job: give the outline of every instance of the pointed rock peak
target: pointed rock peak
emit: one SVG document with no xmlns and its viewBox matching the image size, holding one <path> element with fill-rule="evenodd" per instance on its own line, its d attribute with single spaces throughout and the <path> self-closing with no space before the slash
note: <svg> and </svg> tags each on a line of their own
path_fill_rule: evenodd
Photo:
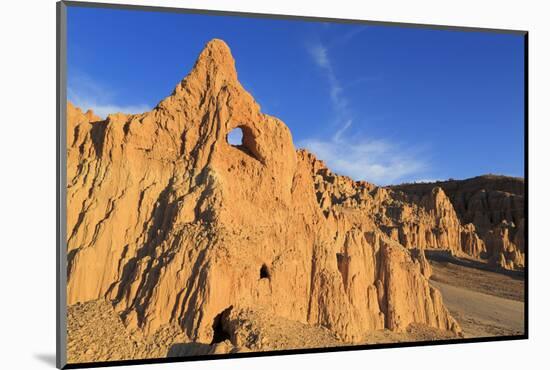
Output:
<svg viewBox="0 0 550 370">
<path fill-rule="evenodd" d="M 442 188 L 438 186 L 437 186 L 432 189 L 432 193 L 433 199 L 436 205 L 436 206 L 441 204 L 450 203 L 450 202 L 447 196 Z"/>
<path fill-rule="evenodd" d="M 88 109 L 84 115 L 85 115 L 87 119 L 91 122 L 100 121 L 101 119 L 100 117 L 96 115 L 94 111 L 92 109 Z"/>
<path fill-rule="evenodd" d="M 211 39 L 206 45 L 200 54 L 199 59 L 207 57 L 213 57 L 215 61 L 223 62 L 227 58 L 233 63 L 234 63 L 229 46 L 221 39 Z"/>
<path fill-rule="evenodd" d="M 219 39 L 212 39 L 205 46 L 198 56 L 193 67 L 186 77 L 177 84 L 172 93 L 160 102 L 155 108 L 165 109 L 169 109 L 180 106 L 182 102 L 193 105 L 200 106 L 202 102 L 206 101 L 208 96 L 217 96 L 220 90 L 229 87 L 235 89 L 241 93 L 247 104 L 250 104 L 253 111 L 259 111 L 259 107 L 253 99 L 244 89 L 238 80 L 235 62 L 228 45 L 223 41 Z"/>
<path fill-rule="evenodd" d="M 440 187 L 438 186 L 436 186 L 432 188 L 432 193 L 437 196 L 441 196 L 446 194 L 445 193 L 444 190 Z"/>
<path fill-rule="evenodd" d="M 235 67 L 235 61 L 231 53 L 229 46 L 223 41 L 219 39 L 214 39 L 208 42 L 200 54 L 193 68 L 193 72 L 200 74 L 205 74 L 211 77 L 217 76 L 222 77 L 224 80 L 237 79 L 237 75 Z"/>
<path fill-rule="evenodd" d="M 223 41 L 219 39 L 213 39 L 207 43 L 199 55 L 191 71 L 175 88 L 172 94 L 160 103 L 159 106 L 168 105 L 172 104 L 172 100 L 182 94 L 187 94 L 193 92 L 203 95 L 205 90 L 216 91 L 227 85 L 239 85 L 235 65 L 235 61 L 227 44 Z"/>
</svg>

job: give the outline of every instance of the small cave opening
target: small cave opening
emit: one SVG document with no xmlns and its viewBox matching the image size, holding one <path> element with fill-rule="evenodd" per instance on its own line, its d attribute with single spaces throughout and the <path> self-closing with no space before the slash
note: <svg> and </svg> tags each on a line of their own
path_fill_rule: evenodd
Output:
<svg viewBox="0 0 550 370">
<path fill-rule="evenodd" d="M 243 144 L 243 135 L 244 137 L 243 131 L 241 127 L 236 127 L 227 134 L 227 141 L 230 145 L 235 146 L 242 146 Z"/>
<path fill-rule="evenodd" d="M 265 264 L 263 264 L 260 269 L 260 279 L 269 279 L 270 281 L 271 275 L 268 266 Z"/>
<path fill-rule="evenodd" d="M 230 306 L 215 316 L 212 327 L 213 331 L 213 338 L 211 344 L 220 343 L 226 340 L 230 340 L 231 336 L 224 326 L 224 320 L 226 320 L 233 307 L 234 306 Z"/>
</svg>

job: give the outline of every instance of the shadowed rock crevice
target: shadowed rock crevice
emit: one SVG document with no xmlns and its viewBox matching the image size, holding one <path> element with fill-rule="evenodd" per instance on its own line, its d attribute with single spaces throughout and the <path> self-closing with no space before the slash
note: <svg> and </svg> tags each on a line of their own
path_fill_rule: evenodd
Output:
<svg viewBox="0 0 550 370">
<path fill-rule="evenodd" d="M 346 255 L 343 253 L 337 253 L 336 256 L 338 269 L 342 278 L 343 283 L 345 288 L 348 284 L 349 267 L 350 261 L 350 257 Z"/>
<path fill-rule="evenodd" d="M 97 156 L 100 157 L 102 156 L 105 138 L 106 132 L 108 125 L 108 121 L 104 121 L 100 122 L 92 123 L 92 127 L 90 131 L 92 142 Z"/>
<path fill-rule="evenodd" d="M 267 265 L 263 263 L 260 269 L 260 279 L 266 279 L 270 280 L 271 278 L 271 274 L 269 269 Z"/>
<path fill-rule="evenodd" d="M 230 306 L 215 316 L 212 327 L 213 333 L 213 338 L 211 344 L 220 343 L 226 340 L 231 340 L 231 334 L 228 330 L 227 325 L 227 321 L 233 307 L 234 306 Z"/>
</svg>

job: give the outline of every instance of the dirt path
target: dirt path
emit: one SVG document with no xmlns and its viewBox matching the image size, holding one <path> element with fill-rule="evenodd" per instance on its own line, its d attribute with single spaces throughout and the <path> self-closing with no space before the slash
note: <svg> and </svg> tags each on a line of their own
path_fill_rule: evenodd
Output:
<svg viewBox="0 0 550 370">
<path fill-rule="evenodd" d="M 461 288 L 516 301 L 524 301 L 524 280 L 523 273 L 517 272 L 500 272 L 490 271 L 480 268 L 463 266 L 464 261 L 458 259 L 454 262 L 430 259 L 430 263 L 432 267 L 433 273 L 431 280 Z"/>
<path fill-rule="evenodd" d="M 525 291 L 524 274 L 520 271 L 494 271 L 485 263 L 478 261 L 450 256 L 449 254 L 436 251 L 427 251 L 426 255 L 430 261 L 433 272 L 430 282 L 442 292 L 444 303 L 463 329 L 466 337 L 479 337 L 513 335 L 519 335 L 524 333 L 524 303 Z"/>
<path fill-rule="evenodd" d="M 524 306 L 524 302 L 499 297 L 492 295 L 482 293 L 461 287 L 458 287 L 436 281 L 430 282 L 441 291 L 445 305 L 447 306 L 453 316 L 458 320 L 464 331 L 465 337 L 478 337 L 512 335 L 523 334 Z"/>
</svg>

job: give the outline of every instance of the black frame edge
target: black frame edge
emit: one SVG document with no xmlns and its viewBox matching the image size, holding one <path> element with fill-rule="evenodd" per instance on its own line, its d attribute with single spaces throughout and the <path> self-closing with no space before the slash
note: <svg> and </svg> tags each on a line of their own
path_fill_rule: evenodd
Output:
<svg viewBox="0 0 550 370">
<path fill-rule="evenodd" d="M 62 1 L 56 3 L 56 103 L 56 204 L 57 208 L 56 217 L 56 367 L 60 369 L 67 365 L 67 346 L 66 315 L 67 311 L 66 290 L 66 263 L 67 259 L 66 246 L 66 130 L 67 94 L 66 82 L 67 66 L 66 44 L 67 32 L 67 5 Z"/>
</svg>

